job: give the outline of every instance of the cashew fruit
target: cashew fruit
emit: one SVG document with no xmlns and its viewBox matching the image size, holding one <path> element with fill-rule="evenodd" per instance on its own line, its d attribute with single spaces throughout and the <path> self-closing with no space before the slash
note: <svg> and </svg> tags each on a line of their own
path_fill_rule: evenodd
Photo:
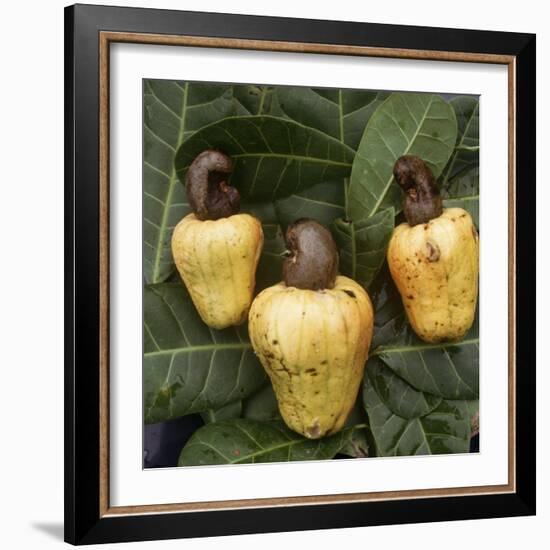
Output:
<svg viewBox="0 0 550 550">
<path fill-rule="evenodd" d="M 397 160 L 394 170 L 394 177 L 405 192 L 404 210 L 407 221 L 395 228 L 388 247 L 387 256 L 390 272 L 401 296 L 408 319 L 415 333 L 423 340 L 431 343 L 460 340 L 473 324 L 475 314 L 478 290 L 479 256 L 479 239 L 477 231 L 469 213 L 461 208 L 444 209 L 433 175 L 425 163 L 417 157 L 405 156 Z"/>
<path fill-rule="evenodd" d="M 255 284 L 255 274 L 263 242 L 263 234 L 261 224 L 256 218 L 247 214 L 239 214 L 216 220 L 198 220 L 194 214 L 189 214 L 179 222 L 174 231 L 172 241 L 172 252 L 175 263 L 195 306 L 203 321 L 212 328 L 220 329 L 243 323 L 246 319 L 252 300 Z"/>
<path fill-rule="evenodd" d="M 337 275 L 338 254 L 330 233 L 314 220 L 300 220 L 287 230 L 286 240 L 292 255 L 285 260 L 283 281 L 262 291 L 253 302 L 249 315 L 249 332 L 253 347 L 272 383 L 282 417 L 290 428 L 308 438 L 314 439 L 335 433 L 342 428 L 356 400 L 363 375 L 373 331 L 373 310 L 369 296 L 361 286 L 351 279 Z"/>
<path fill-rule="evenodd" d="M 202 320 L 210 327 L 220 329 L 243 323 L 246 319 L 252 301 L 255 284 L 255 274 L 263 243 L 263 233 L 260 221 L 249 214 L 239 213 L 239 195 L 236 189 L 228 185 L 225 180 L 232 170 L 231 159 L 219 151 L 207 150 L 195 158 L 188 171 L 186 181 L 186 190 L 193 212 L 184 217 L 174 229 L 171 242 L 173 259 L 180 275 Z"/>
</svg>

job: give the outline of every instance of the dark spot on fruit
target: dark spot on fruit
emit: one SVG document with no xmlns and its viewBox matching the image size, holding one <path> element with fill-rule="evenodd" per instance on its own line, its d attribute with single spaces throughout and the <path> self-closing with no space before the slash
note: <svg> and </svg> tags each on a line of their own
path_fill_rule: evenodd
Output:
<svg viewBox="0 0 550 550">
<path fill-rule="evenodd" d="M 322 362 L 321 360 L 321 365 L 325 365 L 329 363 L 328 362 L 327 360 L 323 360 Z"/>
<path fill-rule="evenodd" d="M 317 372 L 315 368 L 310 368 L 305 370 L 305 373 L 308 373 L 312 375 L 312 376 L 316 374 L 316 372 Z"/>
<path fill-rule="evenodd" d="M 414 296 L 413 295 L 409 295 L 406 297 L 410 300 L 413 300 L 414 298 Z"/>
<path fill-rule="evenodd" d="M 313 426 L 309 427 L 306 429 L 306 433 L 309 437 L 314 438 L 318 438 L 320 435 L 320 427 L 318 422 L 315 422 Z"/>
<path fill-rule="evenodd" d="M 433 262 L 438 261 L 440 257 L 440 251 L 438 246 L 428 241 L 426 244 L 428 261 Z"/>
<path fill-rule="evenodd" d="M 354 292 L 350 290 L 346 289 L 343 289 L 343 292 L 354 299 L 356 298 L 356 296 Z"/>
</svg>

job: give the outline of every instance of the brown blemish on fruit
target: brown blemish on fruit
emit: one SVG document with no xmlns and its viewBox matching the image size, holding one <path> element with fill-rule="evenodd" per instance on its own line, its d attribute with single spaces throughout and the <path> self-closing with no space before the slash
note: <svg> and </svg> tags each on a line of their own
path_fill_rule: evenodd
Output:
<svg viewBox="0 0 550 550">
<path fill-rule="evenodd" d="M 427 257 L 429 262 L 434 262 L 439 260 L 440 256 L 440 251 L 439 247 L 435 244 L 429 241 L 426 243 L 427 253 Z"/>
<path fill-rule="evenodd" d="M 305 429 L 307 436 L 313 439 L 319 438 L 320 434 L 320 429 L 319 422 L 317 421 L 311 426 Z"/>
</svg>

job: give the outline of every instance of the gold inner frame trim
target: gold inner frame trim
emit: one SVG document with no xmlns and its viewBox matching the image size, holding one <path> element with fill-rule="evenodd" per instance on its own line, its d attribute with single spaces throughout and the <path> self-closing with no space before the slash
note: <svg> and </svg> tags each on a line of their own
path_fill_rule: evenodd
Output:
<svg viewBox="0 0 550 550">
<path fill-rule="evenodd" d="M 100 470 L 99 507 L 100 517 L 266 507 L 313 505 L 392 500 L 511 493 L 516 492 L 516 477 L 515 458 L 516 454 L 515 419 L 516 396 L 515 293 L 515 191 L 516 187 L 515 164 L 515 56 L 506 55 L 355 46 L 329 44 L 218 38 L 213 37 L 114 32 L 101 31 L 99 35 L 99 59 L 100 125 L 99 132 L 100 170 L 99 192 L 100 202 L 100 387 Z M 499 485 L 320 495 L 311 496 L 232 500 L 207 502 L 177 503 L 111 507 L 109 499 L 110 476 L 109 471 L 109 84 L 110 78 L 109 47 L 112 42 L 247 50 L 375 57 L 500 64 L 507 65 L 508 71 L 508 290 L 509 337 L 508 362 L 508 484 Z"/>
</svg>

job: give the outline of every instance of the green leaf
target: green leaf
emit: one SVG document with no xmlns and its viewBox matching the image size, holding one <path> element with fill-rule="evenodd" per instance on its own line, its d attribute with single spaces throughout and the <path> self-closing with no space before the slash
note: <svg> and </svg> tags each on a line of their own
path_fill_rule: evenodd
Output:
<svg viewBox="0 0 550 550">
<path fill-rule="evenodd" d="M 218 409 L 210 409 L 204 412 L 201 412 L 201 417 L 205 424 L 227 420 L 240 417 L 242 412 L 242 401 L 238 400 L 228 404 Z"/>
<path fill-rule="evenodd" d="M 409 419 L 424 416 L 436 408 L 441 402 L 442 398 L 416 390 L 391 370 L 377 357 L 374 356 L 369 359 L 366 368 L 366 375 L 380 398 L 389 409 L 395 414 L 403 418 Z"/>
<path fill-rule="evenodd" d="M 345 193 L 343 180 L 333 182 L 324 182 L 313 186 L 299 193 L 294 194 L 284 199 L 276 200 L 275 207 L 279 221 L 284 228 L 300 218 L 313 218 L 325 226 L 329 226 L 335 218 L 344 215 L 344 197 Z"/>
<path fill-rule="evenodd" d="M 458 129 L 456 146 L 450 158 L 448 163 L 440 177 L 440 186 L 444 196 L 455 196 L 452 190 L 452 181 L 458 174 L 467 172 L 479 165 L 479 151 L 475 148 L 479 148 L 479 101 L 477 97 L 467 96 L 460 96 L 452 99 L 450 102 L 456 114 Z"/>
<path fill-rule="evenodd" d="M 183 181 L 188 168 L 196 156 L 206 148 L 220 149 L 233 158 L 234 170 L 230 178 L 231 184 L 238 188 L 243 199 L 258 201 L 280 198 L 299 192 L 318 183 L 346 177 L 350 172 L 354 154 L 353 150 L 336 140 L 318 131 L 285 119 L 269 116 L 254 116 L 250 117 L 229 117 L 202 129 L 181 145 L 176 156 L 175 164 L 178 177 Z"/>
<path fill-rule="evenodd" d="M 393 177 L 393 167 L 397 158 L 405 154 L 417 155 L 427 163 L 437 178 L 441 173 L 454 149 L 457 132 L 457 123 L 453 108 L 439 96 L 420 93 L 392 93 L 376 110 L 371 117 L 363 134 L 353 165 L 349 193 L 349 209 L 352 220 L 357 221 L 373 215 L 380 209 L 393 206 L 397 213 L 401 208 L 401 192 Z"/>
<path fill-rule="evenodd" d="M 356 150 L 366 124 L 374 111 L 388 94 L 384 92 L 342 89 L 321 89 L 301 87 L 280 87 L 276 89 L 281 110 L 292 119 L 305 125 L 319 130 L 337 139 Z"/>
<path fill-rule="evenodd" d="M 385 259 L 386 249 L 394 227 L 394 208 L 388 208 L 371 217 L 355 222 L 337 219 L 332 226 L 332 232 L 340 252 L 340 269 L 342 273 L 357 281 L 366 288 L 372 283 Z"/>
<path fill-rule="evenodd" d="M 264 289 L 277 283 L 282 280 L 282 266 L 286 249 L 285 239 L 282 230 L 278 224 L 264 223 L 262 225 L 264 236 L 264 243 L 261 254 L 256 273 L 256 291 L 257 293 Z"/>
<path fill-rule="evenodd" d="M 221 408 L 227 404 L 251 395 L 266 383 L 266 376 L 251 347 L 245 326 L 220 330 L 211 330 L 201 321 L 187 292 L 182 284 L 161 284 L 144 287 L 144 361 L 143 366 L 145 423 L 158 422 L 192 413 Z"/>
<path fill-rule="evenodd" d="M 364 379 L 363 396 L 377 450 L 379 456 L 404 456 L 434 454 L 465 453 L 469 452 L 470 430 L 470 424 L 468 412 L 463 401 L 442 400 L 438 406 L 427 415 L 417 418 L 404 418 L 397 415 L 386 405 L 371 382 L 367 375 Z"/>
<path fill-rule="evenodd" d="M 371 350 L 375 350 L 379 347 L 394 342 L 404 342 L 404 337 L 408 332 L 408 322 L 403 307 L 401 298 L 397 289 L 392 279 L 386 262 L 382 268 L 369 290 L 375 315 L 374 318 L 374 326 L 373 339 L 371 345 Z"/>
<path fill-rule="evenodd" d="M 277 400 L 271 384 L 268 384 L 258 392 L 244 400 L 243 401 L 243 406 L 242 417 L 254 420 L 263 421 L 278 419 L 280 416 Z"/>
<path fill-rule="evenodd" d="M 144 237 L 143 260 L 144 276 L 147 283 L 155 283 L 165 281 L 174 269 L 170 248 L 171 235 L 173 228 L 189 210 L 184 190 L 177 178 L 174 163 L 175 154 L 180 144 L 198 129 L 233 113 L 235 108 L 231 86 L 181 82 L 170 80 L 144 80 L 144 140 L 143 163 L 143 229 Z"/>
<path fill-rule="evenodd" d="M 211 424 L 205 426 L 196 431 L 181 451 L 178 466 L 272 462 L 332 459 L 347 440 L 353 428 L 343 430 L 333 436 L 317 440 L 309 440 L 292 431 L 281 422 L 263 422 L 246 419 L 234 419 L 234 420 Z"/>
<path fill-rule="evenodd" d="M 409 328 L 406 337 L 391 344 L 378 347 L 370 354 L 377 356 L 396 374 L 405 380 L 416 389 L 448 399 L 476 399 L 479 395 L 479 338 L 476 323 L 463 340 L 456 343 L 447 343 L 431 344 L 423 342 L 414 335 Z"/>
</svg>

